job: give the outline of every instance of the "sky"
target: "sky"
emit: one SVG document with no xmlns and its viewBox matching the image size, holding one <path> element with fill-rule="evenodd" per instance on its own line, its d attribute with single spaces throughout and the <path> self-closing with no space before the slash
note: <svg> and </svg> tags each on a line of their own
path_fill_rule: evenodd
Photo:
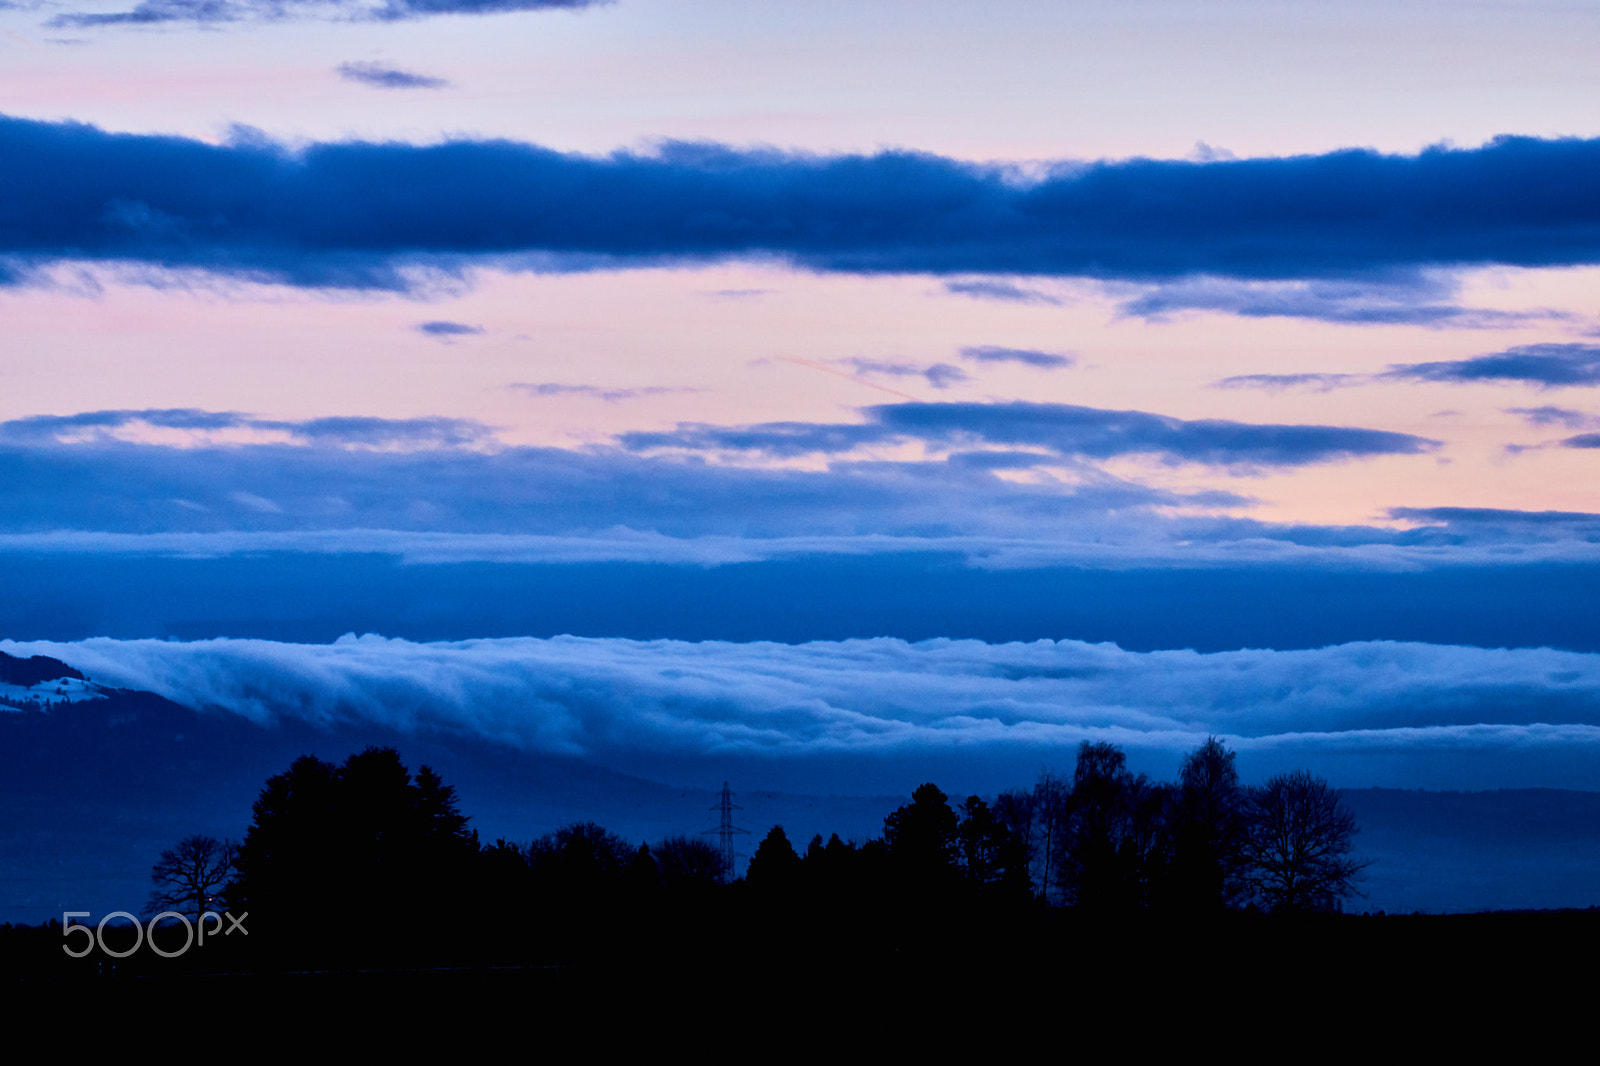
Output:
<svg viewBox="0 0 1600 1066">
<path fill-rule="evenodd" d="M 1585 3 L 1172 0 L 755 5 L 724 0 L 0 0 L 0 577 L 0 651 L 57 656 L 104 679 L 223 713 L 431 722 L 678 783 L 739 773 L 797 789 L 909 789 L 937 772 L 953 793 L 1068 765 L 1081 740 L 1112 740 L 1160 774 L 1213 733 L 1237 749 L 1247 778 L 1305 765 L 1347 786 L 1600 788 L 1600 623 L 1592 607 L 1600 587 L 1600 195 L 1600 11 Z"/>
</svg>

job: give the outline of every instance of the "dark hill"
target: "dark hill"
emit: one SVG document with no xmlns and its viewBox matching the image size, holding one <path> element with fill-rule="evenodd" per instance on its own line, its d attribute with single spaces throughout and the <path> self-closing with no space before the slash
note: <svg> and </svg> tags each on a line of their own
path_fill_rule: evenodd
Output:
<svg viewBox="0 0 1600 1066">
<path fill-rule="evenodd" d="M 0 651 L 0 683 L 29 687 L 49 681 L 67 678 L 84 680 L 83 674 L 59 660 L 45 656 L 34 656 L 22 659 Z"/>
</svg>

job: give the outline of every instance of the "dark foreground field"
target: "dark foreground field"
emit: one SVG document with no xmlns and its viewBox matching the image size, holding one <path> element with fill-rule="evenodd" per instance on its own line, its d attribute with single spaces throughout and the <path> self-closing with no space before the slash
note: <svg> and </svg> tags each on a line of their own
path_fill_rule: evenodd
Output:
<svg viewBox="0 0 1600 1066">
<path fill-rule="evenodd" d="M 1315 915 L 1286 919 L 1243 913 L 1195 923 L 1115 923 L 1061 909 L 953 918 L 908 912 L 883 925 L 824 922 L 802 908 L 779 915 L 698 908 L 547 937 L 552 950 L 519 958 L 507 925 L 489 921 L 460 941 L 462 955 L 450 961 L 346 958 L 305 966 L 274 956 L 267 944 L 210 944 L 177 960 L 161 960 L 144 948 L 115 965 L 97 952 L 82 960 L 66 959 L 58 927 L 0 927 L 4 1002 L 89 1006 L 130 1020 L 192 1006 L 198 1017 L 230 1017 L 251 1028 L 328 1021 L 386 1032 L 438 1035 L 467 1019 L 567 1026 L 672 1018 L 696 1025 L 769 1021 L 802 1028 L 853 1018 L 878 1030 L 915 1018 L 962 1035 L 1076 1019 L 1076 1026 L 1204 1016 L 1231 1025 L 1249 1018 L 1365 1027 L 1381 1017 L 1418 1021 L 1486 1010 L 1473 1024 L 1551 1026 L 1592 1000 L 1594 958 L 1600 953 L 1600 911 L 1505 912 L 1442 916 Z"/>
</svg>

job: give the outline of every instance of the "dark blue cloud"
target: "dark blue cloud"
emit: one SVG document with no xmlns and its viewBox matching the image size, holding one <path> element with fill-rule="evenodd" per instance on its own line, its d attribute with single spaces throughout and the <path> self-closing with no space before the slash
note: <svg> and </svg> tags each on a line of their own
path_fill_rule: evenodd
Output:
<svg viewBox="0 0 1600 1066">
<path fill-rule="evenodd" d="M 1072 356 L 1029 349 L 1020 349 L 988 345 L 963 347 L 958 351 L 961 357 L 968 360 L 987 363 L 1014 362 L 1042 369 L 1062 369 L 1074 365 L 1076 359 Z"/>
<path fill-rule="evenodd" d="M 1417 381 L 1462 383 L 1497 382 L 1518 382 L 1547 388 L 1600 385 L 1600 346 L 1578 343 L 1542 343 L 1515 347 L 1499 352 L 1462 360 L 1399 365 L 1391 368 L 1381 377 Z"/>
<path fill-rule="evenodd" d="M 1590 433 L 1570 437 L 1561 442 L 1562 446 L 1570 448 L 1587 449 L 1600 448 L 1600 434 Z"/>
<path fill-rule="evenodd" d="M 450 83 L 445 79 L 408 72 L 374 62 L 348 62 L 335 69 L 341 78 L 381 89 L 434 89 L 447 87 Z"/>
<path fill-rule="evenodd" d="M 611 0 L 383 0 L 382 4 L 361 0 L 166 0 L 142 0 L 132 8 L 118 12 L 69 12 L 55 16 L 45 24 L 52 27 L 74 27 L 135 26 L 189 23 L 207 25 L 255 21 L 276 21 L 288 18 L 311 17 L 363 20 L 398 21 L 447 14 L 481 15 L 556 9 L 574 10 L 605 4 Z"/>
<path fill-rule="evenodd" d="M 422 263 L 458 269 L 476 262 L 572 269 L 774 254 L 819 270 L 1159 279 L 1201 274 L 1250 279 L 1362 277 L 1403 268 L 1491 263 L 1536 266 L 1600 262 L 1600 141 L 1503 138 L 1477 150 L 1432 149 L 1408 158 L 1351 149 L 1320 156 L 1207 163 L 1140 160 L 1062 167 L 1031 184 L 1002 168 L 906 152 L 829 158 L 678 143 L 651 155 L 575 156 L 508 141 L 461 141 L 429 146 L 363 143 L 318 144 L 297 152 L 253 136 L 221 147 L 178 137 L 109 134 L 84 125 L 2 119 L 0 157 L 6 160 L 7 195 L 0 203 L 0 256 L 25 265 L 65 260 L 130 260 L 163 267 L 198 268 L 319 286 L 405 288 L 405 269 Z"/>
<path fill-rule="evenodd" d="M 485 331 L 483 327 L 450 321 L 440 320 L 422 322 L 414 327 L 417 331 L 433 337 L 444 339 L 467 335 L 482 335 Z"/>
<path fill-rule="evenodd" d="M 737 428 L 688 423 L 671 432 L 623 434 L 619 440 L 633 451 L 666 447 L 705 451 L 750 451 L 778 457 L 849 452 L 861 446 L 912 438 L 949 445 L 970 442 L 1043 447 L 1059 455 L 1103 459 L 1130 454 L 1153 454 L 1168 461 L 1226 465 L 1291 466 L 1378 455 L 1417 454 L 1437 449 L 1439 442 L 1402 433 L 1336 426 L 1251 424 L 1222 420 L 1183 420 L 1137 411 L 1112 411 L 1071 405 L 1017 402 L 997 404 L 911 402 L 865 408 L 866 424 L 770 423 Z"/>
</svg>

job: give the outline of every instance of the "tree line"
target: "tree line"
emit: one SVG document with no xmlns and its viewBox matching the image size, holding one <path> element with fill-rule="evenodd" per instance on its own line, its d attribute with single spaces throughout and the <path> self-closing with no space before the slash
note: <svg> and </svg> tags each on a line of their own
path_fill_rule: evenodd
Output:
<svg viewBox="0 0 1600 1066">
<path fill-rule="evenodd" d="M 779 826 L 769 834 L 752 857 L 746 877 L 751 886 L 827 881 L 853 866 L 855 880 L 887 879 L 908 892 L 980 899 L 1033 899 L 1101 914 L 1145 911 L 1197 915 L 1250 906 L 1269 911 L 1333 910 L 1356 891 L 1363 864 L 1350 857 L 1356 820 L 1327 782 L 1304 771 L 1280 775 L 1253 789 L 1240 784 L 1233 753 L 1212 737 L 1184 759 L 1178 782 L 1158 783 L 1128 771 L 1125 753 L 1108 743 L 1082 743 L 1070 779 L 1045 771 L 1032 789 L 1001 792 L 992 805 L 973 795 L 954 811 L 943 792 L 927 783 L 886 820 L 883 836 L 861 846 L 813 838 L 802 859 Z"/>
<path fill-rule="evenodd" d="M 801 852 L 776 825 L 753 852 L 744 877 L 735 882 L 716 848 L 693 835 L 634 845 L 594 822 L 575 822 L 528 842 L 481 842 L 458 807 L 455 790 L 425 765 L 412 775 L 393 748 L 369 748 L 336 765 L 307 755 L 265 784 L 242 844 L 192 836 L 163 854 L 153 869 L 149 911 L 248 913 L 257 944 L 269 942 L 297 956 L 370 963 L 448 957 L 467 926 L 482 929 L 487 916 L 538 915 L 554 921 L 491 921 L 503 957 L 567 956 L 607 951 L 668 915 L 704 915 L 729 905 L 792 914 L 804 909 L 860 934 L 934 916 L 989 911 L 1027 912 L 1048 904 L 1085 916 L 1216 915 L 1248 906 L 1266 911 L 1329 910 L 1353 893 L 1363 865 L 1349 856 L 1356 821 L 1325 781 L 1303 772 L 1280 775 L 1255 788 L 1240 784 L 1233 753 L 1212 737 L 1184 759 L 1177 782 L 1155 782 L 1129 771 L 1123 751 L 1108 743 L 1083 743 L 1070 778 L 1045 771 L 1032 788 L 1002 792 L 992 803 L 973 795 L 957 806 L 931 782 L 885 818 L 881 835 L 861 843 L 816 835 Z"/>
</svg>

